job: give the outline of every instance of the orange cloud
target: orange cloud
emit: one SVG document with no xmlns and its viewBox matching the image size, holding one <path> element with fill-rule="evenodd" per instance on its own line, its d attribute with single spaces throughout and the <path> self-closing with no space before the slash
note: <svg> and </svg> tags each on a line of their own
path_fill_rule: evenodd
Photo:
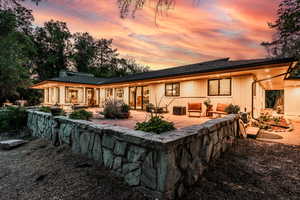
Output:
<svg viewBox="0 0 300 200">
<path fill-rule="evenodd" d="M 268 28 L 267 23 L 274 20 L 276 13 L 278 2 L 274 1 L 248 0 L 203 0 L 197 5 L 193 4 L 193 1 L 177 1 L 175 7 L 157 18 L 157 23 L 155 23 L 154 4 L 147 5 L 142 11 L 138 11 L 135 18 L 120 19 L 119 14 L 119 10 L 115 0 L 91 0 L 87 1 L 81 0 L 52 0 L 43 2 L 37 7 L 30 3 L 26 3 L 33 11 L 37 25 L 41 25 L 46 21 L 53 19 L 67 22 L 69 27 L 72 32 L 88 32 L 92 35 L 98 38 L 113 38 L 115 47 L 119 50 L 120 54 L 125 57 L 132 57 L 141 63 L 148 65 L 153 69 L 163 68 L 178 65 L 193 63 L 216 58 L 226 57 L 230 57 L 234 59 L 240 59 L 262 57 L 266 56 L 266 51 L 259 45 L 263 41 L 270 41 L 273 32 Z"/>
</svg>

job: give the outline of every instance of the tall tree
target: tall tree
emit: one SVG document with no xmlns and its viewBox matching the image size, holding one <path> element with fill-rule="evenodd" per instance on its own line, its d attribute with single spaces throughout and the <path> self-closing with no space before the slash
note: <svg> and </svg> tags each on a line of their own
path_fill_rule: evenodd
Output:
<svg viewBox="0 0 300 200">
<path fill-rule="evenodd" d="M 75 33 L 73 36 L 74 42 L 73 46 L 72 59 L 74 66 L 78 71 L 83 72 L 89 72 L 91 67 L 94 67 L 94 61 L 96 54 L 97 49 L 96 44 L 96 43 L 93 37 L 87 33 Z"/>
<path fill-rule="evenodd" d="M 280 4 L 277 13 L 278 19 L 273 23 L 269 23 L 269 27 L 276 31 L 272 42 L 263 42 L 262 45 L 265 46 L 271 56 L 294 57 L 300 60 L 300 0 L 283 0 Z M 296 73 L 299 73 L 299 65 L 297 69 Z"/>
<path fill-rule="evenodd" d="M 69 65 L 69 58 L 71 51 L 71 34 L 65 22 L 55 21 L 51 20 L 51 21 L 45 23 L 43 27 L 36 27 L 34 34 L 35 47 L 37 50 L 37 54 L 34 60 L 35 64 L 35 71 L 38 75 L 39 80 L 45 80 L 54 77 L 58 76 L 60 70 L 67 70 Z"/>
<path fill-rule="evenodd" d="M 34 54 L 33 42 L 28 34 L 28 32 L 30 29 L 33 18 L 29 10 L 22 8 L 17 8 L 11 9 L 0 9 L 0 76 L 0 104 L 7 99 L 11 99 L 20 97 L 20 93 L 18 93 L 18 89 L 23 88 L 27 88 L 30 83 L 30 55 Z"/>
</svg>

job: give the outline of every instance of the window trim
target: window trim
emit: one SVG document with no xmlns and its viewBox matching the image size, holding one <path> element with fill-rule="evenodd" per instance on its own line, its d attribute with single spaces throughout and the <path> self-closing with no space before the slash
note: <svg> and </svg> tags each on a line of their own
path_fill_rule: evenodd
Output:
<svg viewBox="0 0 300 200">
<path fill-rule="evenodd" d="M 222 78 L 218 79 L 209 79 L 207 83 L 208 83 L 207 86 L 208 96 L 232 96 L 232 78 Z M 228 94 L 220 94 L 220 81 L 225 79 L 230 80 L 230 93 Z M 218 82 L 218 93 L 217 95 L 213 94 L 210 94 L 210 81 L 215 81 L 217 80 Z"/>
<path fill-rule="evenodd" d="M 180 82 L 174 82 L 172 83 L 165 83 L 165 96 L 168 97 L 176 97 L 180 96 Z M 175 85 L 178 84 L 178 89 L 179 87 L 178 94 L 173 95 L 175 94 L 172 93 L 172 95 L 167 95 L 167 85 L 171 85 L 172 87 L 172 92 L 174 90 L 174 85 Z"/>
</svg>

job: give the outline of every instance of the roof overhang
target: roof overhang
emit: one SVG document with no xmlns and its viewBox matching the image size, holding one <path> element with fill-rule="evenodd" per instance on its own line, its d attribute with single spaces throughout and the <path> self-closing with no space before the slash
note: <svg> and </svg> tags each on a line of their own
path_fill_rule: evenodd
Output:
<svg viewBox="0 0 300 200">
<path fill-rule="evenodd" d="M 142 80 L 130 81 L 118 83 L 94 84 L 75 83 L 71 83 L 55 81 L 47 80 L 31 86 L 31 88 L 36 89 L 41 89 L 51 87 L 65 86 L 76 87 L 91 87 L 95 88 L 117 87 L 121 87 L 137 85 L 143 85 L 169 82 L 202 79 L 221 78 L 239 76 L 248 75 L 252 75 L 258 80 L 266 79 L 270 78 L 279 74 L 286 73 L 290 72 L 296 65 L 298 61 L 291 60 L 287 60 L 286 62 L 266 64 L 264 65 L 244 67 L 245 68 L 234 68 L 227 70 L 221 70 L 210 72 L 201 73 L 197 73 L 175 76 L 164 77 L 160 78 L 154 78 Z M 271 79 L 267 81 L 262 81 L 261 85 L 267 90 L 283 89 L 286 76 L 282 76 L 275 79 Z"/>
<path fill-rule="evenodd" d="M 42 89 L 52 87 L 66 86 L 71 87 L 91 87 L 95 88 L 96 87 L 100 87 L 100 86 L 92 84 L 78 83 L 72 83 L 56 81 L 46 80 L 48 81 L 43 81 L 39 83 L 33 85 L 29 88 L 36 89 Z"/>
</svg>

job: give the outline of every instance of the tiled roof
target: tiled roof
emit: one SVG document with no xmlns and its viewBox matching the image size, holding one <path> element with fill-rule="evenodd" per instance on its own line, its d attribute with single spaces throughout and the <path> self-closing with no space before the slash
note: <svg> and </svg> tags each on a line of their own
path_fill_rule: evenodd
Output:
<svg viewBox="0 0 300 200">
<path fill-rule="evenodd" d="M 71 83 L 92 84 L 98 85 L 107 84 L 127 82 L 159 78 L 164 78 L 168 77 L 185 75 L 198 74 L 212 72 L 231 70 L 237 69 L 239 70 L 245 68 L 257 67 L 266 65 L 286 63 L 296 61 L 292 58 L 270 58 L 258 59 L 246 60 L 230 61 L 228 57 L 223 59 L 215 60 L 199 63 L 182 66 L 152 71 L 140 73 L 129 75 L 123 77 L 105 78 L 100 78 L 82 75 L 80 73 L 70 76 L 59 77 L 50 79 L 47 81 L 54 81 Z"/>
<path fill-rule="evenodd" d="M 275 64 L 285 63 L 295 61 L 293 58 L 270 58 L 258 59 L 246 60 L 230 61 L 228 57 L 224 59 L 222 59 L 205 62 L 188 65 L 170 68 L 159 70 L 135 74 L 122 77 L 108 79 L 100 84 L 105 84 L 118 83 L 134 81 L 151 79 L 156 78 L 162 78 L 175 76 L 195 74 L 205 73 L 210 72 L 214 72 L 228 70 L 248 68 L 266 65 Z"/>
<path fill-rule="evenodd" d="M 49 81 L 64 82 L 68 83 L 72 83 L 89 84 L 96 85 L 101 83 L 102 82 L 107 80 L 106 78 L 102 78 L 86 76 L 74 75 L 76 76 L 70 76 L 58 77 L 47 80 Z"/>
</svg>

